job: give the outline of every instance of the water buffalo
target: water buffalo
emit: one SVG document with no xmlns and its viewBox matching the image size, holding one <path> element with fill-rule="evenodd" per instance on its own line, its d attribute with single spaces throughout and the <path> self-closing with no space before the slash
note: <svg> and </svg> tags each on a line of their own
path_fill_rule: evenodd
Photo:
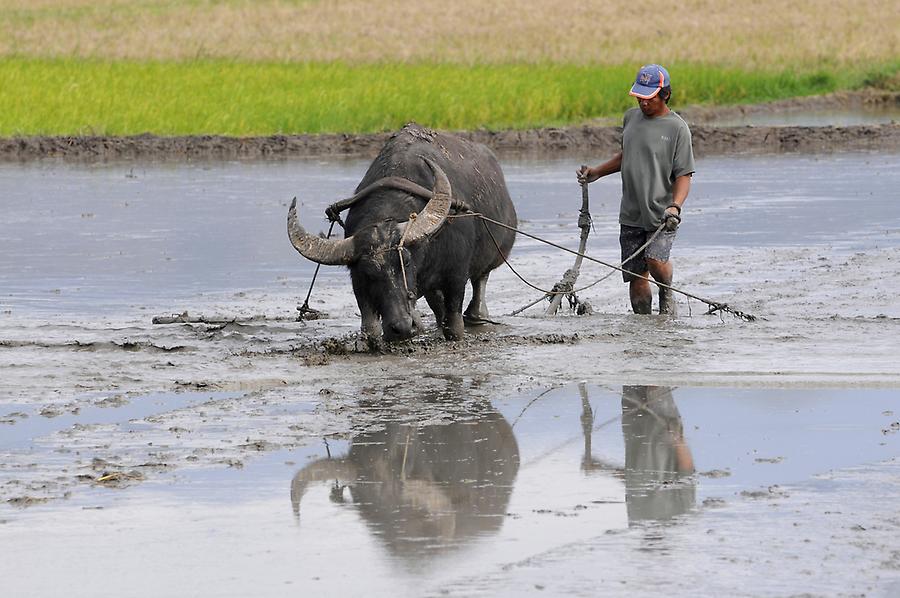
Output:
<svg viewBox="0 0 900 598">
<path fill-rule="evenodd" d="M 490 406 L 480 411 L 478 419 L 431 425 L 395 422 L 393 412 L 380 429 L 354 435 L 346 456 L 320 459 L 312 462 L 296 473 L 291 483 L 291 501 L 295 515 L 300 519 L 302 499 L 310 486 L 331 485 L 330 497 L 333 502 L 353 509 L 393 554 L 415 560 L 425 555 L 427 551 L 460 547 L 474 538 L 499 531 L 504 523 L 519 465 L 519 449 L 511 425 L 502 415 Z"/>
<path fill-rule="evenodd" d="M 515 232 L 472 217 L 447 218 L 452 208 L 458 211 L 471 210 L 513 227 L 518 221 L 498 160 L 488 147 L 448 134 L 436 132 L 410 123 L 390 138 L 368 169 L 353 198 L 334 206 L 350 206 L 346 219 L 344 239 L 327 240 L 307 233 L 299 223 L 294 202 L 288 213 L 288 233 L 294 247 L 306 258 L 321 264 L 348 265 L 365 333 L 390 341 L 408 339 L 423 327 L 414 309 L 417 298 L 424 296 L 447 340 L 462 338 L 464 328 L 463 305 L 466 281 L 471 281 L 473 293 L 465 312 L 465 323 L 479 323 L 489 317 L 485 300 L 485 288 L 490 272 L 501 264 L 513 247 Z"/>
</svg>

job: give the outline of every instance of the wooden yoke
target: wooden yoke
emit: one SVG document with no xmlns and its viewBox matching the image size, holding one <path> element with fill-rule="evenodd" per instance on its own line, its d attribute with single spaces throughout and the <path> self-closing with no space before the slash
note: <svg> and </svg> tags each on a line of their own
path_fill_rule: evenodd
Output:
<svg viewBox="0 0 900 598">
<path fill-rule="evenodd" d="M 554 294 L 545 315 L 554 315 L 558 312 L 562 299 L 565 295 L 573 292 L 579 273 L 592 223 L 589 207 L 588 183 L 584 181 L 581 185 L 582 193 L 582 205 L 579 216 L 578 225 L 581 230 L 579 249 L 573 267 L 565 272 L 561 280 L 553 288 Z"/>
</svg>

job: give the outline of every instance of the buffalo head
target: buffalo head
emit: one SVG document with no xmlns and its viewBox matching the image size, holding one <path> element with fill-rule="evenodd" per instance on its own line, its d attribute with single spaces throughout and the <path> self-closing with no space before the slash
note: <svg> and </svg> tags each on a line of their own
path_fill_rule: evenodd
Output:
<svg viewBox="0 0 900 598">
<path fill-rule="evenodd" d="M 361 311 L 363 330 L 372 336 L 383 332 L 386 340 L 404 340 L 413 336 L 422 326 L 414 307 L 419 294 L 417 273 L 422 260 L 421 248 L 444 223 L 451 207 L 451 185 L 445 172 L 429 158 L 423 158 L 434 173 L 435 183 L 432 197 L 421 212 L 409 214 L 409 220 L 400 222 L 390 218 L 372 222 L 345 239 L 326 239 L 307 233 L 299 223 L 295 199 L 290 206 L 287 224 L 289 237 L 294 248 L 309 260 L 326 265 L 345 265 L 349 267 L 354 291 Z"/>
</svg>

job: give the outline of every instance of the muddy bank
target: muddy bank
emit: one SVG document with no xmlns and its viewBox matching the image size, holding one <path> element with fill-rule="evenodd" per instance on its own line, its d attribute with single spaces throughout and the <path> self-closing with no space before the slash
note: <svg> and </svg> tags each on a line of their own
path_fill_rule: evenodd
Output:
<svg viewBox="0 0 900 598">
<path fill-rule="evenodd" d="M 392 132 L 371 134 L 276 135 L 261 137 L 192 136 L 166 137 L 147 134 L 127 137 L 81 136 L 75 137 L 20 137 L 0 139 L 0 161 L 24 161 L 48 158 L 83 161 L 134 159 L 254 160 L 317 156 L 373 157 L 379 150 Z M 679 110 L 692 126 L 695 152 L 700 156 L 736 153 L 775 153 L 793 152 L 816 153 L 853 150 L 900 150 L 900 123 L 845 126 L 741 126 L 725 127 L 705 124 L 724 117 L 757 113 L 773 113 L 828 108 L 850 108 L 870 105 L 897 106 L 900 94 L 884 92 L 836 94 L 749 106 L 711 107 L 687 107 Z M 500 154 L 590 153 L 603 154 L 617 150 L 621 143 L 621 127 L 598 124 L 571 127 L 497 131 L 480 130 L 460 133 L 464 137 L 486 144 Z"/>
<path fill-rule="evenodd" d="M 27 137 L 0 139 L 0 161 L 23 161 L 47 158 L 60 158 L 69 160 L 176 159 L 216 160 L 285 158 L 319 156 L 371 157 L 376 155 L 391 133 L 361 135 L 338 134 L 320 135 L 280 135 L 264 137 L 237 138 L 217 136 L 162 137 L 151 135 L 124 137 Z M 754 153 L 772 153 L 795 152 L 814 153 L 853 150 L 900 150 L 900 124 L 887 124 L 838 127 L 775 126 L 765 127 L 742 126 L 738 127 L 692 126 L 695 152 L 700 156 L 743 152 Z M 582 126 L 515 131 L 480 131 L 461 133 L 465 137 L 486 144 L 500 154 L 586 152 L 602 154 L 616 151 L 621 145 L 621 127 Z"/>
</svg>

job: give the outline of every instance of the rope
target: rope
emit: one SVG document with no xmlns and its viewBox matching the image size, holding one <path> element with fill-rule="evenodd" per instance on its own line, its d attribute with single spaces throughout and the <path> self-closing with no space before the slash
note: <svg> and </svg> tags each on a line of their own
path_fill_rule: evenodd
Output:
<svg viewBox="0 0 900 598">
<path fill-rule="evenodd" d="M 407 234 L 411 228 L 411 223 L 416 220 L 417 214 L 414 213 L 410 215 L 409 224 L 404 230 L 400 240 L 398 243 L 397 248 L 398 254 L 405 291 L 408 299 L 412 300 L 413 298 L 411 295 L 408 284 L 404 261 L 402 251 L 407 238 Z"/>
<path fill-rule="evenodd" d="M 400 263 L 404 286 L 405 291 L 408 297 L 410 296 L 410 292 L 408 284 L 402 252 L 402 244 L 397 246 L 398 255 Z"/>
<path fill-rule="evenodd" d="M 611 273 L 592 283 L 581 288 L 569 291 L 563 291 L 547 290 L 532 283 L 526 279 L 519 273 L 506 258 L 501 249 L 496 239 L 484 221 L 489 219 L 481 214 L 473 212 L 462 214 L 448 215 L 447 218 L 477 217 L 481 219 L 484 226 L 505 264 L 523 283 L 532 288 L 549 296 L 576 293 L 591 287 L 611 275 Z M 625 261 L 626 262 L 634 257 L 637 253 L 648 245 L 650 241 Z M 545 297 L 542 298 L 527 306 L 525 309 L 543 300 Z M 657 231 L 651 239 L 655 238 Z M 491 222 L 497 223 L 495 220 Z M 516 315 L 514 313 L 509 315 Z"/>
<path fill-rule="evenodd" d="M 576 251 L 529 233 L 523 231 L 478 213 L 472 213 L 472 216 L 477 216 L 484 222 L 488 222 L 514 232 L 575 255 L 579 255 L 588 260 L 647 281 L 658 286 L 694 299 L 711 306 L 707 314 L 718 312 L 727 312 L 746 321 L 756 321 L 756 316 L 734 309 L 725 303 L 721 303 L 704 298 L 683 290 L 641 275 L 580 252 Z M 499 246 L 489 228 L 487 229 L 499 251 Z M 509 264 L 505 256 L 501 252 L 504 262 Z"/>
<path fill-rule="evenodd" d="M 507 260 L 494 236 L 485 222 L 490 219 L 478 213 L 473 213 L 469 215 L 480 217 L 485 228 L 506 265 L 522 282 L 534 289 L 544 293 L 545 296 L 526 306 L 509 314 L 513 316 L 545 299 L 546 296 L 575 294 L 592 287 L 615 273 L 614 271 L 589 284 L 577 289 L 566 290 L 562 291 L 548 290 L 543 289 L 535 285 L 521 276 L 511 264 Z M 630 256 L 621 262 L 620 266 L 631 260 L 647 247 L 659 235 L 665 224 L 661 224 L 646 243 L 639 248 Z M 532 236 L 515 229 L 510 229 L 526 236 Z M 583 257 L 589 257 L 584 254 L 572 252 Z M 554 245 L 542 239 L 537 239 L 549 244 Z M 492 220 L 496 224 L 502 224 Z"/>
<path fill-rule="evenodd" d="M 477 217 L 481 220 L 505 264 L 523 283 L 547 295 L 573 294 L 591 287 L 612 275 L 612 272 L 592 283 L 576 290 L 564 291 L 545 290 L 533 284 L 520 275 L 508 261 L 487 223 L 491 223 L 495 225 L 607 267 L 645 280 L 658 286 L 697 300 L 710 306 L 707 314 L 726 312 L 746 321 L 754 321 L 758 317 L 732 308 L 727 304 L 713 301 L 630 271 L 621 267 L 647 247 L 663 229 L 662 223 L 647 242 L 618 266 L 606 262 L 581 252 L 576 251 L 498 221 L 477 212 L 467 212 L 463 214 L 450 215 L 446 218 Z M 317 265 L 304 305 L 298 309 L 301 313 L 301 319 L 306 311 L 314 311 L 307 305 L 321 264 Z M 405 290 L 410 295 L 402 252 L 404 237 L 397 246 Z M 514 315 L 544 299 L 542 298 L 510 315 Z M 330 237 L 335 221 L 332 221 L 326 238 Z"/>
<path fill-rule="evenodd" d="M 302 306 L 298 307 L 297 309 L 300 313 L 298 317 L 301 322 L 306 315 L 318 311 L 309 307 L 309 300 L 318 274 L 321 267 L 321 263 L 317 263 L 306 298 Z M 336 221 L 332 220 L 327 234 L 326 239 L 330 238 Z M 343 223 L 340 224 L 343 228 Z"/>
<path fill-rule="evenodd" d="M 614 270 L 589 284 L 577 289 L 562 291 L 547 291 L 544 296 L 508 314 L 510 316 L 514 316 L 545 300 L 548 296 L 557 295 L 573 295 L 590 288 L 616 274 Z M 664 223 L 661 223 L 657 229 L 645 243 L 619 264 L 620 267 L 632 260 L 651 244 L 660 233 L 664 227 Z"/>
<path fill-rule="evenodd" d="M 481 221 L 502 259 L 509 269 L 526 285 L 538 291 L 548 294 L 554 293 L 554 291 L 547 291 L 533 284 L 520 275 L 516 270 L 509 262 L 504 254 L 492 232 L 487 225 L 484 218 L 482 217 Z M 477 216 L 482 216 L 479 214 L 473 214 Z"/>
</svg>

